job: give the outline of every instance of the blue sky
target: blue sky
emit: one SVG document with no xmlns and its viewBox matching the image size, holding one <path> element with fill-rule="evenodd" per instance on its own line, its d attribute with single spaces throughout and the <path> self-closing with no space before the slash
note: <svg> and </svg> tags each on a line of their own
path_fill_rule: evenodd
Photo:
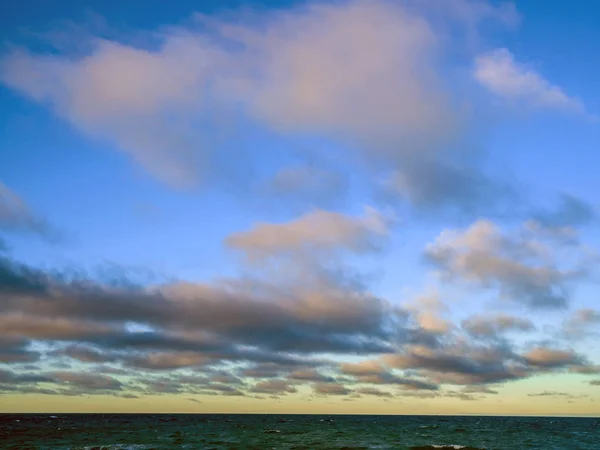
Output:
<svg viewBox="0 0 600 450">
<path fill-rule="evenodd" d="M 496 411 L 501 402 L 503 414 L 543 413 L 564 414 L 598 414 L 600 357 L 593 345 L 600 326 L 597 307 L 598 187 L 600 91 L 596 82 L 600 33 L 594 22 L 595 2 L 417 1 L 333 2 L 191 2 L 20 2 L 0 13 L 0 237 L 6 248 L 0 271 L 0 288 L 6 292 L 0 312 L 0 387 L 10 411 L 58 401 L 63 410 L 82 410 L 82 397 L 93 394 L 91 410 L 151 410 L 150 398 L 161 395 L 177 412 L 200 408 L 187 398 L 201 398 L 203 411 L 303 411 L 302 399 L 313 398 L 315 413 L 352 407 L 400 413 L 408 401 L 418 412 L 426 399 L 437 398 L 440 413 Z M 183 377 L 193 374 L 205 380 L 191 385 Z M 239 395 L 241 403 L 231 407 L 230 394 Z M 26 374 L 39 374 L 39 382 L 27 382 Z M 223 370 L 236 378 L 219 379 Z M 34 295 L 27 289 L 42 282 Z"/>
</svg>

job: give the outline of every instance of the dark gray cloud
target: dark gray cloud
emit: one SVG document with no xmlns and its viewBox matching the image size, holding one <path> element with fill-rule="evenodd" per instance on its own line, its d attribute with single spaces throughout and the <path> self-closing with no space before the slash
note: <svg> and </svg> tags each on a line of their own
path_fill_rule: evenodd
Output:
<svg viewBox="0 0 600 450">
<path fill-rule="evenodd" d="M 597 211 L 592 205 L 580 198 L 569 194 L 562 194 L 559 199 L 558 203 L 555 208 L 543 210 L 534 211 L 531 217 L 545 227 L 559 229 L 569 227 L 577 227 L 591 223 L 597 218 Z"/>
<path fill-rule="evenodd" d="M 4 370 L 0 370 L 0 391 L 26 393 L 37 393 L 51 395 L 68 395 L 72 396 L 81 395 L 106 394 L 112 395 L 122 390 L 124 386 L 120 381 L 107 375 L 84 372 L 60 371 L 47 372 L 41 371 L 35 373 Z"/>
<path fill-rule="evenodd" d="M 301 369 L 295 370 L 289 374 L 288 378 L 295 381 L 310 382 L 332 382 L 336 379 L 333 377 L 324 375 L 318 371 L 314 369 L 310 368 Z"/>
<path fill-rule="evenodd" d="M 0 363 L 29 363 L 38 361 L 41 355 L 37 352 L 29 349 L 30 340 L 20 337 L 2 335 L 3 334 L 0 328 Z"/>
<path fill-rule="evenodd" d="M 64 383 L 74 388 L 74 390 L 80 389 L 84 391 L 95 390 L 122 390 L 122 383 L 116 379 L 108 375 L 88 373 L 83 372 L 79 373 L 62 371 L 63 372 L 53 372 L 50 374 L 56 382 Z"/>
<path fill-rule="evenodd" d="M 219 395 L 280 394 L 291 393 L 301 384 L 312 383 L 314 392 L 326 395 L 350 395 L 352 390 L 394 388 L 399 391 L 442 391 L 444 385 L 480 386 L 481 390 L 461 391 L 461 395 L 483 393 L 486 385 L 502 383 L 556 370 L 590 371 L 591 367 L 584 358 L 572 352 L 543 347 L 520 354 L 502 334 L 509 330 L 530 331 L 532 324 L 523 318 L 508 316 L 489 316 L 472 318 L 463 323 L 464 335 L 458 327 L 433 335 L 419 326 L 411 311 L 395 308 L 385 301 L 365 294 L 361 287 L 334 283 L 331 277 L 298 291 L 284 283 L 285 289 L 259 279 L 224 280 L 210 285 L 176 283 L 157 285 L 150 289 L 131 283 L 102 283 L 90 278 L 50 274 L 6 259 L 1 260 L 0 297 L 0 354 L 2 361 L 22 366 L 43 356 L 54 367 L 68 358 L 77 362 L 73 367 L 86 364 L 86 371 L 58 370 L 50 372 L 27 368 L 29 375 L 44 377 L 25 383 L 7 379 L 2 382 L 5 391 L 23 388 L 22 393 L 49 389 L 67 395 L 106 392 L 116 396 L 129 391 L 141 396 L 156 393 L 179 393 Z M 365 355 L 369 360 L 358 363 L 333 364 L 331 356 Z M 32 350 L 31 342 L 43 342 L 50 349 L 41 353 Z M 129 331 L 130 323 L 145 327 L 144 331 Z"/>
<path fill-rule="evenodd" d="M 101 352 L 95 349 L 78 345 L 71 345 L 56 353 L 60 355 L 64 355 L 82 362 L 89 363 L 99 363 L 110 362 L 115 360 L 115 356 Z"/>
<path fill-rule="evenodd" d="M 574 395 L 569 393 L 553 391 L 542 391 L 544 392 L 536 393 L 532 393 L 526 394 L 530 397 L 542 397 L 563 398 L 571 398 L 569 399 L 588 397 L 585 395 Z"/>
<path fill-rule="evenodd" d="M 378 389 L 379 388 L 367 387 L 363 387 L 355 390 L 356 393 L 362 395 L 366 395 L 379 397 L 386 398 L 393 398 L 394 396 L 392 393 Z"/>
<path fill-rule="evenodd" d="M 341 384 L 335 383 L 314 383 L 313 386 L 313 390 L 316 394 L 325 395 L 350 395 L 353 391 L 345 386 Z"/>
<path fill-rule="evenodd" d="M 223 385 L 214 383 L 215 384 L 210 384 L 206 386 L 206 389 L 200 392 L 207 395 L 215 395 L 236 396 L 242 396 L 247 395 L 238 388 L 227 385 Z"/>
<path fill-rule="evenodd" d="M 513 331 L 525 332 L 534 330 L 535 326 L 531 320 L 519 317 L 512 316 L 504 314 L 498 314 L 494 315 L 483 315 L 471 317 L 461 322 L 462 328 L 466 330 L 471 335 L 479 337 L 496 337 L 506 332 Z"/>
<path fill-rule="evenodd" d="M 486 341 L 486 345 L 480 344 L 453 343 L 437 349 L 415 347 L 404 352 L 391 355 L 386 355 L 383 359 L 389 366 L 398 369 L 411 370 L 433 382 L 443 384 L 472 385 L 481 385 L 503 383 L 508 381 L 521 379 L 550 371 L 562 370 L 588 366 L 585 358 L 575 352 L 544 347 L 536 347 L 523 354 L 517 352 L 505 341 Z"/>
<path fill-rule="evenodd" d="M 269 351 L 371 353 L 390 351 L 385 328 L 388 317 L 387 305 L 381 300 L 359 293 L 342 290 L 329 293 L 306 292 L 306 295 L 321 295 L 321 308 L 315 308 L 308 298 L 292 296 L 289 304 L 282 304 L 275 295 L 290 295 L 268 285 L 262 287 L 263 295 L 252 295 L 245 285 L 202 285 L 178 284 L 163 286 L 160 290 L 148 291 L 141 288 L 120 289 L 102 285 L 86 279 L 67 282 L 43 272 L 4 259 L 0 264 L 0 290 L 8 293 L 0 301 L 0 310 L 4 315 L 1 320 L 16 322 L 20 332 L 48 339 L 68 339 L 89 334 L 89 341 L 108 347 L 155 347 L 164 346 L 201 350 L 223 347 L 226 342 L 242 341 L 245 345 L 256 346 Z M 167 334 L 148 334 L 114 333 L 127 322 L 134 322 L 160 329 L 174 329 L 183 333 L 201 329 L 207 335 L 215 335 L 219 338 L 175 338 L 169 343 L 165 342 Z M 49 317 L 59 317 L 57 321 L 48 320 Z"/>
<path fill-rule="evenodd" d="M 312 377 L 318 378 L 323 377 L 312 366 L 321 365 L 325 362 L 316 360 L 297 359 L 286 362 L 273 362 L 273 361 L 253 363 L 239 370 L 239 374 L 245 377 L 256 378 L 269 378 L 288 377 L 299 380 L 306 378 L 307 382 Z M 326 380 L 315 379 L 315 381 L 324 381 Z"/>
<path fill-rule="evenodd" d="M 486 386 L 477 385 L 473 385 L 471 386 L 466 386 L 462 388 L 462 392 L 469 394 L 494 394 L 494 395 L 498 394 L 498 391 Z"/>
<path fill-rule="evenodd" d="M 263 394 L 284 395 L 290 393 L 296 393 L 297 391 L 296 387 L 292 384 L 285 380 L 277 379 L 270 379 L 258 383 L 253 386 L 249 392 Z"/>
<path fill-rule="evenodd" d="M 391 385 L 396 385 L 408 390 L 436 390 L 440 387 L 433 383 L 417 379 L 397 376 L 391 373 L 381 373 L 383 374 L 356 376 L 355 380 L 359 383 L 366 384 Z"/>
<path fill-rule="evenodd" d="M 8 370 L 0 369 L 0 383 L 5 384 L 9 383 L 12 384 L 24 384 L 31 383 L 50 382 L 55 381 L 53 377 L 44 374 L 30 373 L 19 373 L 12 371 Z"/>
<path fill-rule="evenodd" d="M 522 207 L 522 201 L 514 188 L 509 182 L 497 180 L 483 172 L 476 164 L 470 163 L 445 162 L 440 159 L 413 158 L 404 164 L 394 175 L 384 187 L 384 197 L 393 201 L 395 195 L 406 200 L 415 207 L 415 211 L 419 213 L 430 213 L 444 211 L 452 212 L 471 217 L 482 214 L 489 216 L 495 216 L 506 215 L 515 216 Z"/>
</svg>

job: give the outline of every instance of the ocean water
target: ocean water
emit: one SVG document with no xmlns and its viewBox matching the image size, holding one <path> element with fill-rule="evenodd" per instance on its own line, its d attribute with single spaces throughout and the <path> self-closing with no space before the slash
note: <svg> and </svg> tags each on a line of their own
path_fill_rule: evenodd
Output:
<svg viewBox="0 0 600 450">
<path fill-rule="evenodd" d="M 78 449 L 92 450 L 125 449 L 138 450 L 161 449 L 306 449 L 410 449 L 414 450 L 453 449 L 496 449 L 501 450 L 524 449 L 587 449 L 600 450 L 600 420 L 591 418 L 474 417 L 470 416 L 395 416 L 241 415 L 181 414 L 87 414 L 27 415 L 1 414 L 0 419 L 0 449 Z"/>
</svg>

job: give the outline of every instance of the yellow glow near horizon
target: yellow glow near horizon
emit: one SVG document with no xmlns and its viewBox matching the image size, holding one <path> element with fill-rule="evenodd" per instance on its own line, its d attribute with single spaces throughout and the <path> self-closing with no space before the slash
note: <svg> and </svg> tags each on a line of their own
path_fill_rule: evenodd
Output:
<svg viewBox="0 0 600 450">
<path fill-rule="evenodd" d="M 111 396 L 100 396 L 72 397 L 27 394 L 25 395 L 4 395 L 0 404 L 0 412 L 25 413 L 224 413 L 324 414 L 432 414 L 533 415 L 577 415 L 600 416 L 600 395 L 575 400 L 559 400 L 549 397 L 530 397 L 519 395 L 498 395 L 475 401 L 468 401 L 452 398 L 433 398 L 429 399 L 399 398 L 392 399 L 362 398 L 348 401 L 348 398 L 318 397 L 285 397 L 278 400 L 272 399 L 234 398 L 207 396 L 193 396 L 203 403 L 196 403 L 189 400 L 190 396 L 180 395 L 147 396 L 135 399 L 128 399 Z"/>
</svg>

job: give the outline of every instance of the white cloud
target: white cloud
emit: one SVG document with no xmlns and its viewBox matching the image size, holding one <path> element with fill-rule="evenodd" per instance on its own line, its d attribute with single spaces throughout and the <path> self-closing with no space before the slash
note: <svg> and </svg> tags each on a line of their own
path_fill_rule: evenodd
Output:
<svg viewBox="0 0 600 450">
<path fill-rule="evenodd" d="M 371 208 L 365 208 L 364 216 L 358 217 L 321 210 L 315 210 L 287 223 L 259 223 L 248 231 L 235 233 L 227 238 L 226 244 L 231 248 L 244 252 L 250 260 L 263 260 L 270 257 L 290 254 L 297 256 L 307 252 L 324 253 L 335 252 L 341 250 L 348 250 L 352 252 L 361 253 L 375 250 L 380 239 L 388 234 L 389 222 L 382 214 Z"/>
<path fill-rule="evenodd" d="M 484 1 L 453 0 L 452 7 L 440 8 L 437 2 L 403 2 L 355 0 L 329 4 L 319 3 L 247 17 L 239 15 L 232 20 L 196 15 L 193 25 L 180 25 L 160 30 L 153 38 L 160 44 L 150 49 L 115 40 L 93 39 L 86 55 L 40 54 L 21 49 L 8 54 L 0 62 L 0 81 L 54 111 L 84 133 L 113 144 L 159 178 L 175 186 L 192 186 L 201 176 L 216 173 L 215 164 L 233 164 L 243 159 L 238 152 L 252 152 L 251 158 L 261 158 L 252 148 L 235 147 L 234 154 L 223 155 L 222 137 L 235 135 L 239 118 L 289 136 L 309 133 L 358 147 L 360 156 L 378 170 L 404 170 L 403 193 L 410 202 L 423 196 L 434 197 L 434 204 L 447 185 L 448 171 L 434 170 L 422 177 L 408 177 L 407 167 L 436 165 L 440 152 L 446 152 L 462 131 L 464 114 L 458 110 L 439 70 L 439 41 L 449 36 L 440 29 L 450 24 L 473 31 L 484 18 L 511 22 L 515 8 L 496 8 Z M 463 187 L 478 181 L 476 173 L 461 177 L 461 190 L 449 193 L 452 201 L 469 189 Z"/>
<path fill-rule="evenodd" d="M 428 332 L 443 334 L 451 330 L 454 326 L 450 321 L 443 317 L 449 310 L 448 306 L 441 301 L 439 292 L 436 290 L 423 293 L 417 296 L 413 301 L 408 303 L 404 306 L 407 310 L 412 312 L 419 327 Z"/>
<path fill-rule="evenodd" d="M 568 95 L 558 86 L 554 85 L 546 79 L 533 68 L 525 64 L 517 62 L 514 56 L 507 48 L 500 48 L 479 56 L 475 61 L 475 70 L 474 75 L 477 81 L 493 94 L 508 101 L 539 109 L 547 109 L 582 114 L 586 114 L 584 105 L 580 99 Z"/>
<path fill-rule="evenodd" d="M 433 243 L 428 245 L 425 252 L 430 261 L 440 269 L 442 274 L 452 279 L 463 280 L 482 287 L 498 289 L 502 297 L 532 307 L 565 307 L 569 300 L 569 286 L 571 282 L 587 274 L 594 257 L 583 247 L 572 247 L 568 245 L 570 256 L 566 257 L 561 251 L 566 248 L 553 240 L 550 246 L 544 234 L 534 235 L 530 227 L 525 234 L 522 229 L 506 233 L 498 226 L 490 221 L 480 220 L 463 230 L 444 230 Z"/>
</svg>

